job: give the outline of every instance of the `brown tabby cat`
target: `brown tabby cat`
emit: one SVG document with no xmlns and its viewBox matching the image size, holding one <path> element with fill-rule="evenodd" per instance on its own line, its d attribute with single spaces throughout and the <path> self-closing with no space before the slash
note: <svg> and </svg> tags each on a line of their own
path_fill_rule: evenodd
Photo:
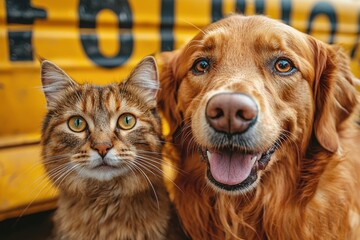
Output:
<svg viewBox="0 0 360 240">
<path fill-rule="evenodd" d="M 162 146 L 160 118 L 156 110 L 156 95 L 159 85 L 156 65 L 153 57 L 146 57 L 138 64 L 127 79 L 121 83 L 102 86 L 76 83 L 62 70 L 54 64 L 46 60 L 41 63 L 41 79 L 47 103 L 48 112 L 44 120 L 42 131 L 42 148 L 43 162 L 48 175 L 60 190 L 57 210 L 54 217 L 55 228 L 54 233 L 56 239 L 110 239 L 184 239 L 176 220 L 162 179 L 161 162 L 161 154 Z"/>
</svg>

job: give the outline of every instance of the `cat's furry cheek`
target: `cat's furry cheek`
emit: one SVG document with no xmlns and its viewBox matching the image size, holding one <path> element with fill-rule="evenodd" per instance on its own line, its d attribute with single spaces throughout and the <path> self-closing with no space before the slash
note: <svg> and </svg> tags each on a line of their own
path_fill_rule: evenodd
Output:
<svg viewBox="0 0 360 240">
<path fill-rule="evenodd" d="M 166 235 L 169 228 L 169 199 L 163 179 L 163 172 L 161 168 L 162 154 L 161 120 L 156 110 L 156 94 L 159 88 L 158 76 L 156 63 L 154 57 L 147 57 L 137 65 L 125 81 L 102 86 L 87 83 L 78 84 L 56 65 L 46 61 L 42 62 L 41 74 L 44 92 L 49 110 L 44 120 L 42 130 L 42 153 L 44 166 L 49 176 L 60 189 L 58 206 L 54 219 L 55 230 L 54 234 L 56 239 L 168 239 Z"/>
</svg>

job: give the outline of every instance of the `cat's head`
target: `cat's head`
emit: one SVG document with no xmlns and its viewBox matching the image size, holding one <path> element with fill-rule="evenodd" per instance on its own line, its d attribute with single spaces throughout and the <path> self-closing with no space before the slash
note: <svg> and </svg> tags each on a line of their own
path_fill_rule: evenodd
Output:
<svg viewBox="0 0 360 240">
<path fill-rule="evenodd" d="M 71 181 L 89 179 L 97 181 L 107 181 L 115 179 L 134 177 L 142 175 L 160 171 L 161 150 L 162 146 L 161 139 L 161 125 L 159 116 L 156 110 L 156 96 L 159 86 L 157 69 L 154 57 L 146 57 L 136 66 L 127 79 L 121 82 L 103 86 L 88 84 L 79 84 L 69 77 L 64 71 L 54 64 L 46 60 L 41 63 L 41 79 L 47 103 L 48 111 L 43 123 L 42 134 L 42 146 L 43 162 L 48 174 L 57 185 Z"/>
</svg>

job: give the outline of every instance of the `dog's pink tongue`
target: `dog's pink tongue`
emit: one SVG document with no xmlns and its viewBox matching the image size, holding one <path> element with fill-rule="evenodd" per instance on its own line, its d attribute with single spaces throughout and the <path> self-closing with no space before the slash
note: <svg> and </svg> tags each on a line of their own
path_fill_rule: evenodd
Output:
<svg viewBox="0 0 360 240">
<path fill-rule="evenodd" d="M 234 185 L 238 184 L 242 182 L 249 176 L 255 161 L 251 158 L 255 155 L 243 154 L 235 152 L 214 152 L 209 155 L 210 170 L 212 175 L 215 180 L 223 184 L 230 185 Z"/>
</svg>

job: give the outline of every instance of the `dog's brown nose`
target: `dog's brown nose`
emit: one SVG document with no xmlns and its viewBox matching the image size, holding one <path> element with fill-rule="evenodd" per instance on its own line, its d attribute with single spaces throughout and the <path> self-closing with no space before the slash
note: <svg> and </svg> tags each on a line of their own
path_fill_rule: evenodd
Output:
<svg viewBox="0 0 360 240">
<path fill-rule="evenodd" d="M 242 133 L 246 131 L 256 120 L 258 114 L 258 110 L 257 105 L 254 100 L 250 97 L 246 95 L 238 93 L 223 93 L 212 96 L 209 100 L 206 107 L 206 117 L 211 127 L 218 131 L 219 131 L 231 134 Z"/>
</svg>

